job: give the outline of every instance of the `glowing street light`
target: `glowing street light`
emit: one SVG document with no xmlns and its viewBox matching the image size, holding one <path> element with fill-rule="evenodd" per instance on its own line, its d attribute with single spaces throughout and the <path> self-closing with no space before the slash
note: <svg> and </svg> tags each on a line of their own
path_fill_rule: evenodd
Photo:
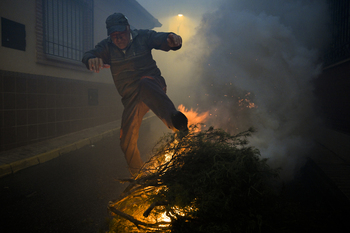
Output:
<svg viewBox="0 0 350 233">
<path fill-rule="evenodd" d="M 178 17 L 182 17 L 184 15 L 182 14 L 178 14 Z"/>
</svg>

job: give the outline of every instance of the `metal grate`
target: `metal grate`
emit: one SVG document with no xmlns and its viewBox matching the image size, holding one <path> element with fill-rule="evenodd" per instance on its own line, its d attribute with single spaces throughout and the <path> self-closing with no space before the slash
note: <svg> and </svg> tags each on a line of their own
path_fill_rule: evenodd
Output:
<svg viewBox="0 0 350 233">
<path fill-rule="evenodd" d="M 44 49 L 45 53 L 54 56 L 80 61 L 85 51 L 93 46 L 93 0 L 43 0 L 44 42 Z"/>
<path fill-rule="evenodd" d="M 331 44 L 329 49 L 325 55 L 325 67 L 345 60 L 350 59 L 350 16 L 349 12 L 350 8 L 350 0 L 329 0 L 329 4 L 330 8 L 332 23 L 332 39 Z"/>
</svg>

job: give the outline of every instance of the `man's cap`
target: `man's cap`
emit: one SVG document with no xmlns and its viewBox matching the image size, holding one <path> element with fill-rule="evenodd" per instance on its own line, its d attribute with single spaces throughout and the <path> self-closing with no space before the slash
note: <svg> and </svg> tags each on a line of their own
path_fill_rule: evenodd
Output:
<svg viewBox="0 0 350 233">
<path fill-rule="evenodd" d="M 124 31 L 126 30 L 126 26 L 129 25 L 127 17 L 121 13 L 115 13 L 107 17 L 106 22 L 107 34 L 109 35 L 114 32 L 117 31 Z"/>
</svg>

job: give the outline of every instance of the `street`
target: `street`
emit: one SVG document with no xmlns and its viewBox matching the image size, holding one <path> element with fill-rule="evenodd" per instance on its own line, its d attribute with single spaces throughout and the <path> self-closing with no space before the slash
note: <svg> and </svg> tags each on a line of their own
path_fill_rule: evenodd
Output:
<svg viewBox="0 0 350 233">
<path fill-rule="evenodd" d="M 111 217 L 107 212 L 107 205 L 109 201 L 117 198 L 127 184 L 120 184 L 117 179 L 130 177 L 127 169 L 125 160 L 119 145 L 119 138 L 115 136 L 101 140 L 92 146 L 86 146 L 80 149 L 61 156 L 45 163 L 28 168 L 0 179 L 0 232 L 46 232 L 82 232 L 86 233 L 93 232 L 103 232 L 108 230 L 108 221 Z M 154 117 L 143 122 L 140 132 L 139 148 L 143 158 L 145 160 L 158 139 L 165 133 L 169 131 L 158 118 Z"/>
<path fill-rule="evenodd" d="M 119 139 L 117 135 L 112 137 L 108 137 L 92 145 L 86 146 L 80 149 L 60 156 L 50 161 L 20 171 L 12 175 L 6 176 L 0 179 L 0 233 L 34 232 L 38 233 L 61 232 L 87 233 L 106 232 L 108 228 L 108 223 L 111 217 L 107 211 L 107 205 L 109 201 L 117 198 L 127 185 L 119 183 L 118 179 L 130 177 L 127 169 L 125 160 L 119 145 Z M 303 221 L 303 225 L 298 227 L 299 230 L 303 228 L 307 231 L 311 229 L 317 230 L 324 229 L 328 231 L 347 232 L 342 224 L 343 220 L 347 215 L 342 214 L 338 209 L 331 209 L 328 200 L 337 200 L 337 198 L 327 194 L 323 189 L 315 189 L 313 184 L 315 180 L 314 167 L 304 168 L 306 176 L 295 180 L 286 186 L 289 194 L 302 205 L 303 213 L 308 213 L 307 218 Z M 170 132 L 157 117 L 153 117 L 144 121 L 140 129 L 139 148 L 145 162 L 148 158 L 154 145 L 164 133 Z"/>
</svg>

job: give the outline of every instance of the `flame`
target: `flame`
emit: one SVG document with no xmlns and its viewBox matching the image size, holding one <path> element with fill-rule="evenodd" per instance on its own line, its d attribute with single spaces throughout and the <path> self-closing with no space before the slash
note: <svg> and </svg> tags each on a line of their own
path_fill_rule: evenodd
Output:
<svg viewBox="0 0 350 233">
<path fill-rule="evenodd" d="M 166 153 L 164 156 L 165 163 L 166 162 L 168 162 L 172 159 L 173 153 Z M 177 145 L 178 143 L 179 142 L 175 139 L 173 143 L 173 144 Z"/>
<path fill-rule="evenodd" d="M 183 106 L 182 104 L 178 106 L 178 110 L 182 112 L 188 119 L 188 125 L 194 125 L 202 123 L 204 123 L 209 115 L 209 111 L 203 113 L 199 113 L 191 108 L 190 110 L 186 109 L 184 105 Z M 198 131 L 200 131 L 200 126 L 198 126 Z"/>
<path fill-rule="evenodd" d="M 199 209 L 191 206 L 190 206 L 183 209 L 177 207 L 173 207 L 172 210 L 175 213 L 175 214 L 173 214 L 171 212 L 167 213 L 173 217 L 174 217 L 176 213 L 178 215 L 182 216 L 186 216 L 186 212 L 193 211 L 193 210 L 196 211 Z M 171 223 L 171 219 L 167 214 L 166 212 L 163 212 L 159 218 L 162 222 L 169 223 L 169 224 Z M 166 227 L 169 225 L 163 224 L 160 226 Z"/>
<path fill-rule="evenodd" d="M 160 217 L 159 219 L 163 222 L 169 223 L 170 224 L 171 222 L 170 216 L 169 218 L 166 214 L 166 212 L 163 212 Z M 167 227 L 170 225 L 163 224 L 159 225 L 162 227 Z"/>
</svg>

